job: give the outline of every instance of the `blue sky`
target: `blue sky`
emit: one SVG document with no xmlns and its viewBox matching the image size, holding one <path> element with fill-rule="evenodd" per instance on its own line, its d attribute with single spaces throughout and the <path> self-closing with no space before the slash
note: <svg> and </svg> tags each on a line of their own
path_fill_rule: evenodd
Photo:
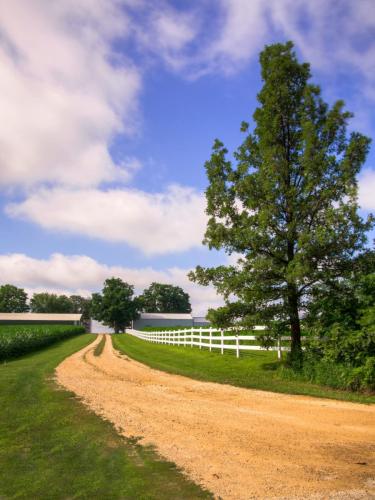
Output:
<svg viewBox="0 0 375 500">
<path fill-rule="evenodd" d="M 314 0 L 203 0 L 194 2 L 153 0 L 64 0 L 53 2 L 42 0 L 15 0 L 0 9 L 0 85 L 3 102 L 0 129 L 0 280 L 22 286 L 30 292 L 44 290 L 68 293 L 77 292 L 87 294 L 100 288 L 105 278 L 116 274 L 134 285 L 139 292 L 153 281 L 173 283 L 184 287 L 191 295 L 195 313 L 200 314 L 221 303 L 214 290 L 191 284 L 185 275 L 196 264 L 215 265 L 229 260 L 223 253 L 209 251 L 201 245 L 206 220 L 204 212 L 206 179 L 203 164 L 209 157 L 213 141 L 217 136 L 233 151 L 242 139 L 239 129 L 242 120 L 251 121 L 261 83 L 257 56 L 264 45 L 278 41 L 294 40 L 299 58 L 311 62 L 314 83 L 321 84 L 325 100 L 345 99 L 348 108 L 355 113 L 351 128 L 375 137 L 375 3 L 371 0 Z M 364 215 L 375 208 L 375 154 L 373 146 L 359 181 L 359 199 Z"/>
</svg>

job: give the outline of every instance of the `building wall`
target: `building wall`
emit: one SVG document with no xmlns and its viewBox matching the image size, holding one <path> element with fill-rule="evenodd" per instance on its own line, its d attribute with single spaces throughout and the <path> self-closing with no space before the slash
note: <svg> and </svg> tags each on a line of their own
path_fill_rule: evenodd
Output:
<svg viewBox="0 0 375 500">
<path fill-rule="evenodd" d="M 90 323 L 90 333 L 99 334 L 113 334 L 115 333 L 113 329 L 96 320 L 91 320 Z"/>
<path fill-rule="evenodd" d="M 21 321 L 23 320 L 0 320 L 0 325 L 53 325 L 80 325 L 80 321 L 53 321 L 49 320 L 45 321 L 37 320 L 38 321 L 27 320 Z"/>
<path fill-rule="evenodd" d="M 212 324 L 211 323 L 203 318 L 193 318 L 193 323 L 194 327 L 208 327 Z"/>
<path fill-rule="evenodd" d="M 136 320 L 135 319 L 133 324 L 133 328 L 137 330 L 141 330 L 146 327 L 163 327 L 163 328 L 167 327 L 184 326 L 188 328 L 193 326 L 193 319 L 166 319 L 168 318 L 162 319 L 146 319 L 140 318 Z"/>
</svg>

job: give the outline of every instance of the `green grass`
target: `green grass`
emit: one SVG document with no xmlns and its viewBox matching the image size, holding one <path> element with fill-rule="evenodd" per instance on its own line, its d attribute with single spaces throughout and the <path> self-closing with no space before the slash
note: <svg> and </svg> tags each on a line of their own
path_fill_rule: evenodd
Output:
<svg viewBox="0 0 375 500">
<path fill-rule="evenodd" d="M 160 460 L 152 449 L 139 446 L 135 440 L 125 440 L 116 433 L 112 425 L 88 410 L 71 393 L 57 388 L 53 380 L 54 369 L 63 359 L 86 345 L 94 339 L 94 335 L 82 335 L 64 341 L 40 351 L 0 365 L 0 499 L 168 499 L 177 498 L 186 499 L 207 498 L 211 496 L 186 479 L 176 468 L 174 464 Z"/>
<path fill-rule="evenodd" d="M 298 394 L 364 403 L 375 403 L 375 396 L 345 391 L 336 390 L 301 380 L 290 380 L 285 376 L 287 371 L 280 366 L 275 352 L 259 351 L 254 351 L 241 358 L 237 359 L 232 354 L 224 354 L 188 347 L 154 344 L 126 335 L 113 336 L 114 345 L 117 349 L 135 359 L 157 369 L 190 377 L 195 379 L 229 384 L 242 387 L 283 393 Z"/>
<path fill-rule="evenodd" d="M 106 340 L 106 336 L 103 335 L 102 339 L 100 341 L 96 346 L 94 350 L 94 356 L 99 356 L 102 354 L 105 344 Z"/>
</svg>

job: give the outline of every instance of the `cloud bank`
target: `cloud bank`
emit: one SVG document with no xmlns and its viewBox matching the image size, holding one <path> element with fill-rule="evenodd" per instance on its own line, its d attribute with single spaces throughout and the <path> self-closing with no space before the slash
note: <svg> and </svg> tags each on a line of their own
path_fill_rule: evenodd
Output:
<svg viewBox="0 0 375 500">
<path fill-rule="evenodd" d="M 8 215 L 32 221 L 46 229 L 55 230 L 91 237 L 113 242 L 124 242 L 136 248 L 146 255 L 152 255 L 186 250 L 201 245 L 206 225 L 205 202 L 203 195 L 193 189 L 177 186 L 170 186 L 165 192 L 152 194 L 137 190 L 128 189 L 98 190 L 94 189 L 70 190 L 59 188 L 38 191 L 19 204 L 12 204 L 7 207 Z"/>
<path fill-rule="evenodd" d="M 78 186 L 97 185 L 101 182 L 127 178 L 129 174 L 125 159 L 115 164 L 108 151 L 113 136 L 119 133 L 128 134 L 133 132 L 135 127 L 135 114 L 141 82 L 139 71 L 128 61 L 122 58 L 119 64 L 113 64 L 110 59 L 114 57 L 112 42 L 118 37 L 126 38 L 129 33 L 129 21 L 118 1 L 110 0 L 104 2 L 100 0 L 55 2 L 14 0 L 0 10 L 0 86 L 2 97 L 2 119 L 0 123 L 0 186 L 18 185 L 27 186 L 43 183 L 55 183 Z"/>
<path fill-rule="evenodd" d="M 0 123 L 0 189 L 17 188 L 24 200 L 8 204 L 6 211 L 9 216 L 26 219 L 48 230 L 67 232 L 108 241 L 124 242 L 147 255 L 184 251 L 201 245 L 206 219 L 202 194 L 186 186 L 167 186 L 157 194 L 129 188 L 133 176 L 141 167 L 140 161 L 129 154 L 114 160 L 109 151 L 118 134 L 129 137 L 140 132 L 140 103 L 142 87 L 149 68 L 162 65 L 184 78 L 195 79 L 207 74 L 230 75 L 239 71 L 255 58 L 264 44 L 277 40 L 293 39 L 302 56 L 323 72 L 354 75 L 361 92 L 354 93 L 362 124 L 366 121 L 367 107 L 362 103 L 375 99 L 375 3 L 371 0 L 350 1 L 320 0 L 228 0 L 208 1 L 176 7 L 175 3 L 159 0 L 91 0 L 48 2 L 41 0 L 13 0 L 0 8 L 0 88 L 2 97 L 2 119 Z M 366 210 L 373 209 L 372 193 L 373 171 L 369 171 L 360 178 L 360 204 Z"/>
</svg>

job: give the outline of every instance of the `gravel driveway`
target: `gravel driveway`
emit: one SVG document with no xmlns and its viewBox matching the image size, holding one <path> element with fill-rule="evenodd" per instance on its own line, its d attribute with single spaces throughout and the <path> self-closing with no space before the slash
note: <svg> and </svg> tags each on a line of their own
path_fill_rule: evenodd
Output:
<svg viewBox="0 0 375 500">
<path fill-rule="evenodd" d="M 56 370 L 58 383 L 77 394 L 93 411 L 112 422 L 121 434 L 128 437 L 139 437 L 141 444 L 153 444 L 160 455 L 176 463 L 191 478 L 213 492 L 216 498 L 230 499 L 271 498 L 375 498 L 375 406 L 252 390 L 199 381 L 155 370 L 117 353 L 112 346 L 111 337 L 107 336 L 104 350 L 100 356 L 93 356 L 94 348 L 100 337 L 94 343 L 63 361 Z"/>
</svg>

